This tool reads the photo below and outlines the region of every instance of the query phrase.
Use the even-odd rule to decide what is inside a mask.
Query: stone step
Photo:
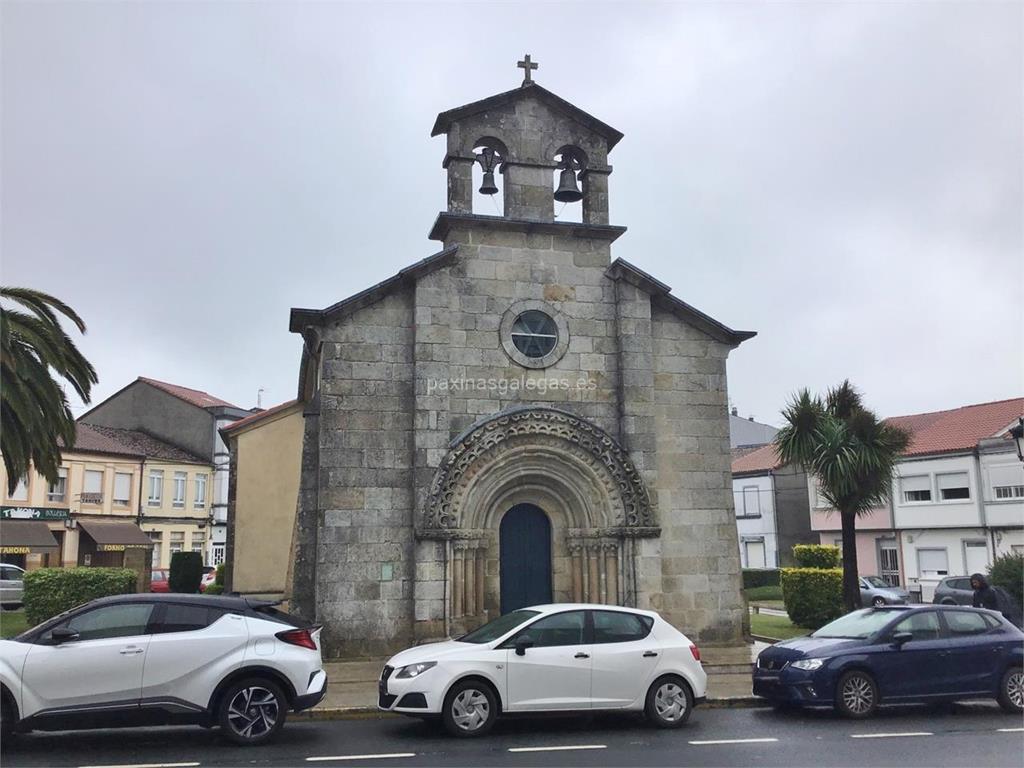
[[[750,661],[746,663],[726,664],[713,664],[701,663],[707,675],[733,674],[745,674],[750,675],[753,669],[753,665]]]
[[[752,676],[749,671],[745,673],[717,674],[708,676],[707,692],[708,698],[728,698],[752,696]]]
[[[750,664],[754,656],[752,646],[744,644],[735,646],[709,646],[700,648],[701,652],[702,662],[705,666],[724,664]]]

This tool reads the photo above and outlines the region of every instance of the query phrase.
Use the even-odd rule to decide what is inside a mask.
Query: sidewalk
[[[386,659],[350,661],[326,661],[323,666],[328,676],[328,692],[324,699],[311,713],[312,717],[341,717],[376,711],[377,697],[377,681]],[[766,644],[754,643],[753,645],[723,648],[707,648],[702,650],[702,663],[708,675],[708,704],[712,706],[749,706],[758,701],[752,698],[751,663]]]

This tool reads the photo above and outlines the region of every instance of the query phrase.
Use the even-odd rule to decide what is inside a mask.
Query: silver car
[[[23,583],[24,569],[14,565],[0,564],[0,602],[3,608],[15,608],[23,605]]]
[[[859,579],[862,605],[879,607],[887,605],[898,605],[907,604],[910,599],[909,593],[901,587],[890,585],[878,576],[864,576]]]
[[[935,604],[972,606],[974,593],[970,583],[970,576],[947,576],[940,581],[935,590],[933,600]]]

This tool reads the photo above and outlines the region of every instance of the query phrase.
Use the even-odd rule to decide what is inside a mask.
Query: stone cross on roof
[[[539,64],[531,61],[531,56],[526,53],[524,60],[517,62],[517,67],[525,70],[525,76],[523,81],[523,85],[532,82],[531,71],[538,69]]]

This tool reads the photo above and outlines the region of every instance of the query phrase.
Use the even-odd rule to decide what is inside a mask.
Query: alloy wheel
[[[279,716],[279,705],[276,695],[271,691],[260,686],[249,686],[238,691],[229,704],[228,711],[228,724],[238,735],[247,739],[256,739],[273,730]]]
[[[673,682],[666,682],[657,689],[654,702],[657,715],[667,722],[674,722],[685,716],[687,709],[686,695],[681,686]]]
[[[884,598],[880,597],[875,597],[872,604],[876,607],[882,607],[886,605]]]
[[[459,728],[468,732],[476,731],[486,723],[490,716],[490,708],[488,700],[484,693],[476,689],[467,688],[456,695],[452,702],[451,709],[452,719]]]
[[[1016,670],[1010,674],[1007,680],[1006,689],[1007,699],[1016,707],[1020,709],[1024,709],[1024,671],[1020,670]]]
[[[870,711],[874,704],[874,691],[871,682],[862,675],[856,674],[848,677],[843,685],[841,693],[843,702],[848,711],[857,715],[862,715]]]

